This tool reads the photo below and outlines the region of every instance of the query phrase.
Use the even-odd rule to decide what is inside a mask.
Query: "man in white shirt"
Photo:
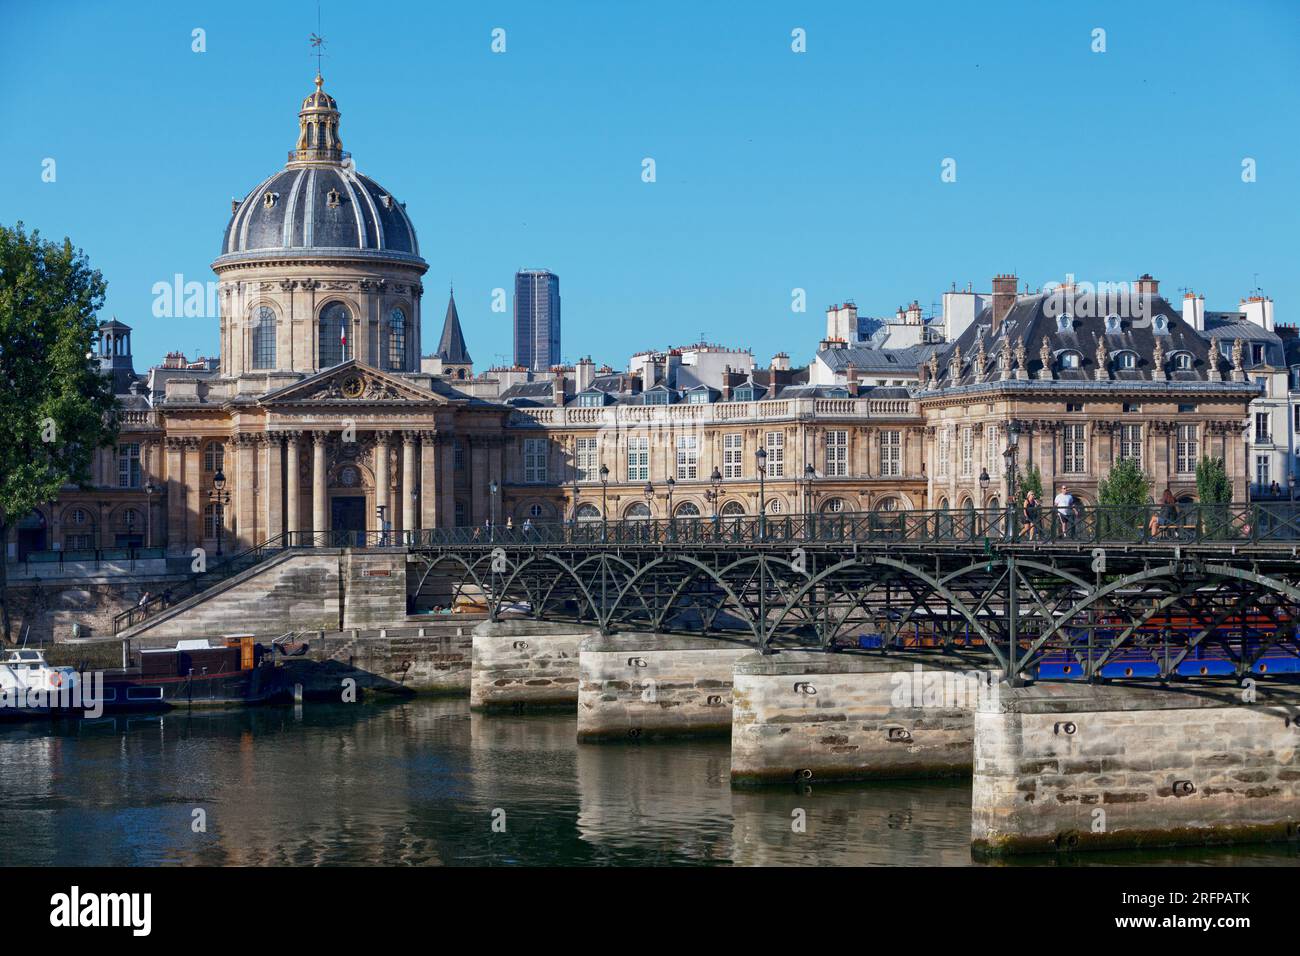
[[[1055,497],[1053,503],[1057,511],[1061,536],[1067,536],[1070,530],[1070,525],[1074,500],[1067,487],[1063,486]]]

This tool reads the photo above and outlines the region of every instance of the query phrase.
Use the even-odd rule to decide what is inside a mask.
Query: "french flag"
[[[340,324],[340,335],[341,351],[343,355],[346,355],[347,339],[347,324],[345,322]]]

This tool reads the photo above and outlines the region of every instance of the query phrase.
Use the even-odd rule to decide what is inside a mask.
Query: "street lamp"
[[[676,482],[674,478],[670,476],[667,480],[667,513],[670,520],[673,518],[673,508],[672,501]]]
[[[602,526],[602,539],[604,538],[606,527],[607,529],[607,488],[609,472],[608,466],[602,463],[599,470],[599,474],[602,488],[602,504],[601,508]]]
[[[705,491],[704,495],[706,499],[712,505],[713,518],[716,520],[718,516],[718,508],[721,491],[722,475],[719,469],[715,466],[710,477],[711,488]]]
[[[496,480],[491,480],[489,484],[489,490],[491,497],[491,504],[490,521],[494,534],[497,521],[497,497],[500,487]]]
[[[760,539],[765,539],[765,519],[766,515],[765,498],[765,482],[767,453],[764,447],[760,446],[755,452],[756,462],[756,470],[759,476],[760,484],[759,523],[759,533]]]
[[[653,501],[655,494],[654,488],[651,482],[648,480],[643,489],[643,495],[647,503],[648,511],[648,517],[653,518]]]
[[[811,496],[813,484],[816,477],[816,468],[810,463],[805,465],[803,475],[805,484],[804,491],[804,511],[805,515],[811,514],[813,510]]]
[[[152,534],[151,530],[152,512],[152,496],[160,489],[152,483],[146,483],[144,490],[146,494],[146,518],[145,541],[144,546],[147,548],[152,546]]]
[[[226,488],[226,478],[222,469],[219,467],[213,479],[213,489],[209,491],[209,499],[213,503],[217,534],[217,548],[216,555],[220,557],[223,553],[224,508],[229,502],[230,496]]]
[[[1015,517],[1016,490],[1017,474],[1016,466],[1017,458],[1017,449],[1020,430],[1020,425],[1018,421],[1011,421],[1008,426],[1008,445],[1003,454],[1006,472],[1007,490],[1008,527],[1010,533]]]

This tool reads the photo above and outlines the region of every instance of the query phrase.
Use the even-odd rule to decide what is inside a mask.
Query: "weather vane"
[[[315,49],[315,54],[318,60],[318,74],[321,74],[321,59],[324,55],[323,50],[325,43],[325,38],[316,33],[312,33],[309,38],[310,44]]]

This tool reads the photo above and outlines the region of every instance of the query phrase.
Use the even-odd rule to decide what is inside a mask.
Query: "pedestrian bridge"
[[[1299,672],[1300,524],[1292,504],[1181,506],[1172,514],[1146,507],[1082,509],[1062,516],[1047,509],[1034,524],[1006,511],[919,511],[495,526],[399,532],[295,532],[232,559],[231,568],[246,568],[270,553],[323,547],[406,551],[408,610],[419,611],[468,599],[485,604],[491,616],[589,624],[607,633],[630,630],[743,641],[766,653],[789,649],[840,652],[962,655],[1024,678],[1170,680],[1247,675],[1274,677]],[[179,597],[167,594],[122,616],[120,631],[143,620]],[[196,579],[191,595],[208,585]]]

